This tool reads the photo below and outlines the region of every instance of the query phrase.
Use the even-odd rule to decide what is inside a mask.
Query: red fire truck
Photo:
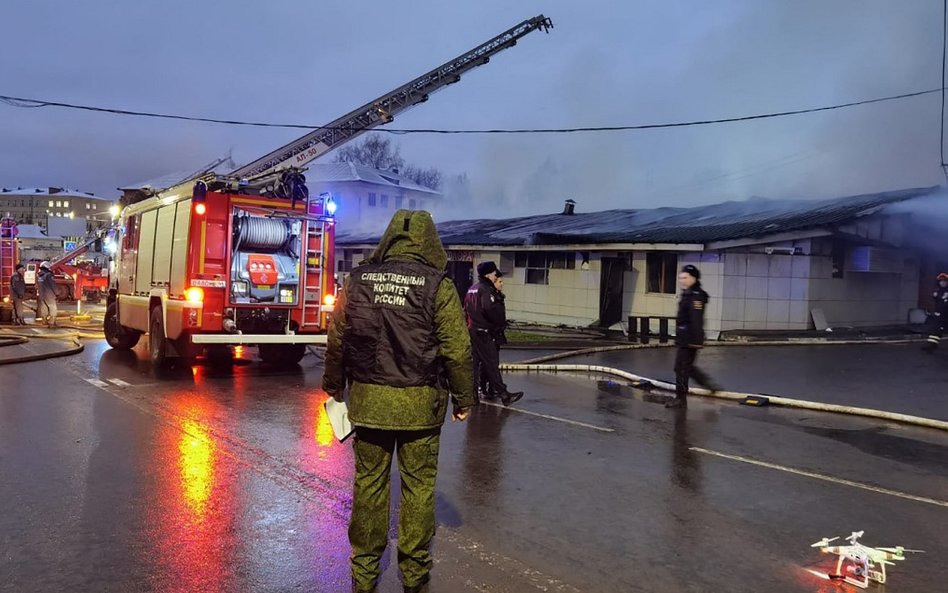
[[[461,74],[489,62],[491,56],[515,45],[518,39],[538,29],[547,31],[553,24],[542,15],[521,23],[468,52],[291,143],[229,174],[201,173],[123,208],[115,271],[108,297],[104,328],[107,341],[112,348],[133,348],[143,334],[148,333],[152,361],[158,365],[171,356],[193,357],[205,350],[214,358],[231,345],[257,345],[264,362],[296,364],[303,357],[307,344],[325,343],[325,332],[335,299],[334,256],[334,200],[327,194],[309,197],[302,171],[307,163],[367,131],[392,121],[395,115],[427,100],[430,94],[460,80]]]

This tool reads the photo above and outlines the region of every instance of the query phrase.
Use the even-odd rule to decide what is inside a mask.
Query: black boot
[[[507,392],[501,395],[501,401],[504,406],[508,407],[512,404],[520,400],[523,396],[525,392]]]

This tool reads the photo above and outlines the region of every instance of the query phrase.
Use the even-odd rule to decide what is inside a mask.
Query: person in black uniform
[[[940,343],[944,330],[945,323],[948,318],[948,274],[944,273],[940,273],[936,279],[937,285],[933,293],[934,303],[934,308],[932,316],[928,318],[929,333],[926,344],[923,347],[923,351],[930,353],[934,352]]]
[[[677,351],[675,363],[676,387],[676,397],[665,405],[669,408],[687,408],[687,398],[690,378],[712,391],[718,391],[718,388],[707,374],[695,366],[698,351],[703,347],[705,337],[704,330],[704,315],[709,296],[701,287],[699,269],[693,265],[685,265],[679,275],[679,283],[682,290],[680,298],[676,324],[676,341]]]
[[[483,373],[489,388],[485,393],[492,393],[494,397],[499,397],[505,406],[509,406],[523,397],[523,392],[509,392],[502,379],[499,368],[499,351],[497,342],[498,336],[502,336],[506,326],[506,315],[503,297],[495,286],[495,282],[503,275],[492,260],[479,264],[477,268],[478,280],[468,291],[465,297],[464,306],[471,338],[476,377]]]
[[[507,325],[506,318],[506,307],[505,302],[506,296],[503,291],[504,281],[502,276],[498,276],[493,283],[496,290],[497,305],[499,305],[500,315],[504,321],[500,329],[493,333],[493,337],[496,348],[498,352],[498,360],[500,348],[507,343],[505,330]],[[489,379],[483,365],[474,369],[478,380],[478,388],[484,399],[493,400],[497,397],[490,385]]]

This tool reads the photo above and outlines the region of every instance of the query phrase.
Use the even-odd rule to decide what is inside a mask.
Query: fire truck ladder
[[[462,74],[489,62],[492,56],[515,45],[519,39],[536,30],[547,32],[553,27],[552,21],[541,14],[531,19],[524,21],[490,40],[429,72],[322,127],[307,134],[303,137],[225,175],[216,175],[210,169],[154,193],[164,196],[190,191],[195,182],[200,179],[206,182],[225,179],[231,182],[270,179],[285,170],[300,169],[313,160],[374,128],[392,121],[395,116],[428,99],[431,94],[445,87],[460,81]]]
[[[49,267],[55,271],[55,270],[62,265],[67,263],[89,251],[90,249],[96,242],[101,240],[103,233],[97,232],[94,237],[88,240],[63,256],[51,262]]]
[[[477,67],[488,63],[492,56],[515,45],[519,39],[538,29],[547,32],[553,26],[550,18],[540,15],[523,22],[475,48],[394,90],[279,149],[234,171],[229,175],[241,179],[249,179],[274,173],[286,168],[300,168],[329,151],[375,127],[392,122],[395,116],[428,99],[431,94],[461,80],[461,75]]]
[[[15,270],[17,251],[17,230],[15,222],[9,218],[0,219],[0,276],[0,299],[11,297],[12,292],[10,286],[11,278]]]
[[[311,220],[307,222],[305,254],[305,282],[303,292],[303,311],[301,327],[320,327],[322,306],[324,272],[324,227],[325,223]]]

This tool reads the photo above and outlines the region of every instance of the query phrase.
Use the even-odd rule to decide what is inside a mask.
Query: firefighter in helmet
[[[393,457],[397,456],[401,482],[401,502],[398,532],[398,562],[406,592],[424,590],[433,564],[429,547],[435,532],[435,483],[441,427],[449,404],[449,393],[453,394],[453,420],[464,421],[475,403],[471,347],[458,292],[445,274],[447,256],[429,212],[398,210],[372,256],[352,272],[339,296],[329,332],[322,388],[340,402],[348,385],[350,419],[355,428],[355,477],[349,536],[352,550],[351,563],[354,592],[375,591],[389,534],[390,472]]]
[[[933,314],[928,318],[929,333],[926,344],[923,347],[924,352],[933,353],[941,341],[945,324],[948,319],[948,273],[940,273],[936,279],[937,284],[933,293],[934,303]]]

